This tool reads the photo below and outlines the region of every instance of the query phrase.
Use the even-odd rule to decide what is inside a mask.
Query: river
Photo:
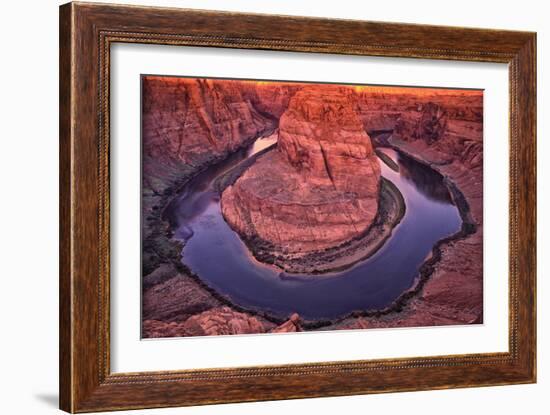
[[[209,286],[241,307],[266,312],[282,318],[296,312],[304,319],[312,320],[331,319],[346,315],[355,310],[377,310],[388,306],[412,285],[421,265],[430,254],[437,241],[456,233],[462,226],[460,215],[439,173],[390,148],[379,148],[397,163],[399,171],[394,171],[379,159],[383,176],[394,183],[403,195],[406,206],[405,216],[382,247],[372,256],[341,272],[310,276],[306,275],[290,276],[282,274],[280,269],[256,261],[238,235],[225,222],[220,210],[220,196],[211,185],[217,177],[240,162],[276,142],[274,136],[260,138],[248,147],[233,154],[225,160],[205,170],[187,184],[165,209],[164,216],[171,225],[177,239],[186,241],[181,260]]]

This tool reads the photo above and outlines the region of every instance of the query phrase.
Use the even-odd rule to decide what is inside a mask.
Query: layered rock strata
[[[235,151],[247,141],[277,124],[277,109],[272,113],[268,112],[265,104],[261,103],[254,85],[235,81],[194,79],[162,77],[144,77],[143,82],[142,132],[143,148],[143,168],[144,186],[152,191],[162,191],[170,179],[177,175],[182,166],[198,166]]]
[[[415,142],[415,146],[424,145],[432,155],[427,160],[439,164],[448,163],[456,159],[461,159],[474,158],[474,165],[481,165],[483,156],[482,139],[483,111],[483,95],[478,91],[423,90],[413,89],[409,94],[408,89],[403,89],[398,92],[384,92],[367,90],[358,92],[359,115],[367,132],[386,131],[391,134],[395,144],[400,141],[410,143]]]
[[[324,250],[341,244],[365,233],[372,224],[377,213],[380,184],[380,168],[369,138],[356,112],[356,102],[350,89],[329,86],[305,87],[293,96],[287,110],[280,119],[278,149],[262,156],[231,186],[224,191],[222,197],[222,211],[228,223],[246,240],[252,244],[265,243],[284,253],[299,253],[304,254]]]
[[[265,332],[278,333],[290,333],[303,331],[300,318],[297,314],[291,315],[289,319],[278,326],[272,323],[247,313],[238,312],[227,306],[212,308],[204,312],[195,315],[184,321],[171,321],[148,319],[143,322],[142,332],[146,338],[165,337],[203,336],[220,335],[250,334],[267,333]]]

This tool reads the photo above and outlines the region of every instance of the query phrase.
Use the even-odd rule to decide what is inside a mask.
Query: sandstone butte
[[[223,192],[221,201],[223,215],[232,228],[253,245],[257,242],[270,244],[277,250],[287,253],[309,253],[337,246],[365,233],[377,214],[380,183],[380,168],[370,140],[357,113],[357,102],[351,89],[328,85],[303,88],[293,96],[287,109],[280,118],[277,149],[262,156],[232,185]]]

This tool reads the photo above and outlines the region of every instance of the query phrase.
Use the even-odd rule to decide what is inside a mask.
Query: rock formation
[[[293,313],[287,321],[271,330],[271,333],[286,333],[299,332],[303,331],[300,321],[300,317],[297,313]]]
[[[399,119],[396,124],[394,131],[397,135],[411,139],[419,139],[424,141],[429,145],[440,140],[444,135],[446,131],[448,117],[446,112],[443,107],[430,101],[419,112],[419,118],[409,122]]]
[[[189,318],[183,325],[187,335],[223,335],[261,333],[265,331],[261,322],[256,318],[244,313],[237,312],[226,306],[220,308],[212,309]]]
[[[482,133],[483,117],[483,96],[478,91],[456,90],[422,90],[413,88],[382,92],[366,89],[358,93],[359,113],[366,130],[372,132],[387,131],[392,133],[393,142],[397,145],[414,142],[419,152],[429,152],[427,159],[437,164],[447,164],[457,160],[470,168],[481,166],[483,159]]]
[[[157,190],[167,178],[167,171],[171,166],[185,164],[197,165],[211,158],[222,156],[235,150],[245,142],[275,124],[274,119],[264,111],[260,113],[245,95],[253,95],[253,85],[243,87],[234,81],[209,80],[162,77],[144,77],[143,82],[143,117],[142,124],[144,171],[145,184]]]
[[[356,104],[351,89],[325,85],[321,87],[305,87],[294,95],[287,110],[280,119],[278,149],[263,156],[231,186],[225,190],[222,196],[222,211],[229,224],[247,240],[266,242],[285,252],[313,252],[336,246],[362,234],[368,229],[377,213],[380,169],[369,138],[356,112]]]
[[[215,298],[192,278],[181,273],[171,264],[162,264],[155,271],[144,277],[142,285],[143,287],[142,304],[142,316],[144,320],[160,320],[170,322],[177,322],[182,321],[196,314],[221,305],[220,301]]]
[[[255,317],[248,314],[235,311],[227,306],[214,308],[195,315],[182,322],[169,322],[161,320],[145,320],[143,324],[144,337],[172,337],[197,336],[247,334],[264,333],[266,329],[260,320]]]

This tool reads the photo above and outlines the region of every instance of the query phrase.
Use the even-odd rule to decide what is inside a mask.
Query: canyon
[[[482,322],[482,95],[458,91],[396,93],[343,86],[312,86],[306,84],[161,77],[143,76],[143,116],[142,121],[143,159],[142,207],[143,225],[143,337],[169,337],[385,327]],[[201,171],[239,152],[260,137],[273,134],[279,138],[276,147],[259,155],[220,194],[223,216],[252,250],[256,245],[285,260],[293,257],[299,263],[309,256],[347,243],[371,230],[380,212],[381,195],[386,187],[373,147],[382,146],[394,148],[440,173],[448,183],[453,198],[461,210],[463,225],[459,234],[435,246],[432,256],[422,267],[413,285],[389,306],[379,310],[359,310],[349,315],[321,322],[304,319],[294,312],[285,317],[271,315],[268,311],[244,309],[207,284],[181,260],[188,240],[177,236],[163,214],[167,206]],[[383,237],[388,236],[392,226],[386,226]],[[390,221],[399,222],[394,214]],[[343,127],[334,130],[335,123]]]

